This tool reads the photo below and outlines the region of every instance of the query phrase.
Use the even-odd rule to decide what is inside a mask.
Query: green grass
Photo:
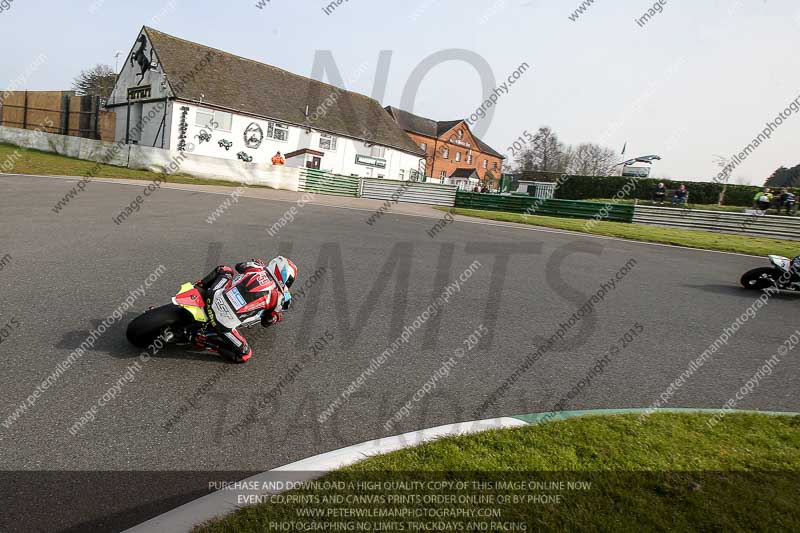
[[[503,521],[525,522],[529,530],[698,531],[800,530],[797,481],[800,476],[800,416],[774,416],[738,413],[730,414],[711,429],[706,424],[710,414],[656,413],[640,425],[636,415],[590,416],[507,430],[495,430],[469,436],[449,437],[367,460],[324,477],[319,481],[395,481],[400,480],[501,481],[522,480],[591,482],[589,491],[554,490],[532,492],[563,495],[562,502],[545,504],[529,501],[486,504],[471,502],[455,504],[386,504],[362,502],[343,504],[275,502],[256,505],[196,528],[195,533],[270,531],[270,521],[310,521],[297,513],[313,508],[388,509],[406,508],[463,509],[493,508],[501,510]],[[354,495],[387,494],[383,491],[361,490],[347,486],[342,490],[327,490],[319,485],[291,491],[289,495],[321,498],[337,494]],[[510,492],[483,488],[462,491],[426,487],[402,494],[436,495],[441,494],[506,495]],[[407,532],[413,518],[392,520],[402,522]],[[531,491],[515,491],[528,496]]]
[[[685,206],[691,209],[717,211],[734,212],[744,212],[747,208],[739,206],[735,206],[711,204],[692,204],[691,203]],[[605,199],[592,199],[587,201],[606,203],[632,204],[637,203],[640,205],[651,206],[656,205],[654,201],[644,200],[622,199],[617,200]],[[667,207],[672,208],[671,199],[667,199],[660,207]],[[676,207],[676,209],[684,209],[681,207]]]
[[[141,180],[153,180],[159,173],[137,170],[109,165],[101,165],[97,166],[96,162],[77,159],[51,153],[28,149],[6,144],[0,144],[0,165],[7,160],[14,162],[14,167],[6,173],[37,175],[84,176],[95,168],[95,177]],[[204,185],[229,186],[238,187],[239,183],[192,177],[185,174],[177,173],[166,176],[164,180],[169,183]],[[20,157],[10,157],[18,150]]]
[[[543,216],[459,208],[454,210],[456,214],[486,219],[520,223],[546,227],[648,242],[668,244],[687,247],[740,253],[761,256],[769,254],[776,254],[791,257],[797,256],[800,249],[800,242],[777,239],[744,236],[722,233],[613,222],[600,222],[588,228],[586,220]],[[445,211],[448,208],[436,208]]]

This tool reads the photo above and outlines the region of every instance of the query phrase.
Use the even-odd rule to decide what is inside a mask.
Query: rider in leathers
[[[198,346],[211,346],[217,349],[222,356],[236,363],[243,363],[249,360],[252,355],[252,351],[243,335],[236,329],[240,326],[249,324],[259,320],[265,328],[283,320],[283,312],[290,307],[292,299],[289,289],[296,279],[297,269],[294,263],[285,257],[279,256],[266,264],[262,261],[254,259],[235,265],[235,270],[227,266],[219,266],[197,283],[198,288],[204,291],[209,319],[218,336],[199,336],[196,340]]]

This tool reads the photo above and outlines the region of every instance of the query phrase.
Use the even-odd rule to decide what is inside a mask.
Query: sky
[[[658,2],[635,0],[595,0],[576,18],[574,12],[589,0],[407,0],[347,0],[325,13],[329,0],[230,0],[226,2],[199,0],[75,0],[68,2],[33,0],[0,0],[0,32],[5,51],[0,56],[0,89],[69,90],[76,74],[99,63],[125,62],[141,25],[148,25],[167,33],[309,76],[316,58],[330,51],[347,89],[379,97],[383,105],[394,105],[436,120],[468,118],[494,91],[493,115],[477,121],[473,127],[494,149],[510,157],[513,142],[546,124],[566,143],[596,142],[618,151],[627,143],[626,157],[655,154],[663,158],[652,168],[655,176],[686,180],[708,180],[718,172],[714,157],[736,155],[800,95],[800,4],[790,0],[661,0],[660,11],[642,24],[641,17]],[[777,167],[800,165],[800,113],[791,113],[733,173],[731,182],[761,184]],[[374,92],[380,57],[384,59],[385,91]],[[415,91],[408,80],[427,62],[431,66]],[[524,63],[529,66],[514,84],[495,91]]]

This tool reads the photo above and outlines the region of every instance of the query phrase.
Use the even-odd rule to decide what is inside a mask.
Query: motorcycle
[[[163,344],[192,345],[201,351],[218,353],[217,346],[214,340],[217,334],[214,328],[215,323],[214,312],[208,308],[204,294],[195,284],[189,282],[182,285],[170,304],[159,307],[152,307],[132,321],[127,328],[126,335],[129,342],[140,348],[148,348],[160,338]],[[240,327],[248,328],[260,322],[261,317],[259,313],[243,323]]]
[[[782,256],[774,255],[768,255],[770,262],[775,266],[769,267],[761,267],[753,269],[745,273],[741,278],[740,283],[745,289],[761,290],[772,287],[782,290],[800,291],[800,276],[793,272],[791,259]]]

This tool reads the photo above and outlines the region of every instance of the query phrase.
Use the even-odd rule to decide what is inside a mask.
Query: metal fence
[[[634,211],[634,206],[625,204],[611,204],[570,200],[540,199],[523,196],[501,196],[488,194],[457,192],[455,207],[519,213],[526,213],[532,215],[553,216],[557,217],[587,219],[596,218],[600,220],[631,223],[633,219]]]
[[[765,215],[702,210],[686,208],[674,208],[636,205],[633,222],[639,224],[728,233],[753,236],[795,240],[800,240],[800,217]]]
[[[359,196],[360,188],[360,178],[332,174],[317,170],[309,169],[302,169],[300,173],[299,186],[300,191],[312,192],[326,194],[355,197]]]
[[[312,169],[302,169],[300,173],[299,186],[300,191],[382,200],[395,200],[402,202],[449,206],[454,206],[457,187],[453,186],[402,181],[362,178],[339,175]]]
[[[553,198],[556,190],[556,183],[549,182],[527,181],[520,181],[519,183],[520,187],[517,193],[525,193],[536,198],[547,199]]]
[[[373,179],[363,179],[361,197],[370,199],[389,200],[396,199],[401,202],[415,203],[446,206],[453,206],[455,203],[457,186],[422,183],[414,183]]]

